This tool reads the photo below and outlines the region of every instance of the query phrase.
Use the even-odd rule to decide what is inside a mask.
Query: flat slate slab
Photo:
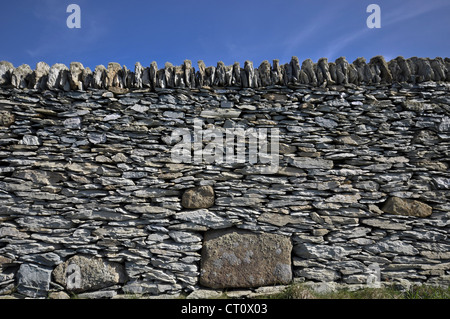
[[[231,288],[247,288],[280,284],[287,284],[291,282],[292,278],[291,259],[292,243],[290,238],[285,236],[267,233],[255,233],[245,230],[234,228],[226,228],[228,229],[213,230],[209,231],[205,234],[202,254],[200,280],[200,284],[204,286],[216,289]]]

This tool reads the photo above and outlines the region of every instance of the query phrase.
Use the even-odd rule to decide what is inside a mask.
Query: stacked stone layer
[[[356,64],[342,68],[345,78],[325,72],[319,78],[317,71],[329,64],[290,63],[293,81],[276,82],[277,68],[265,64],[257,72],[246,64],[245,75],[258,74],[256,80],[235,85],[225,66],[215,68],[213,81],[210,69],[188,72],[189,67],[174,70],[138,69],[130,78],[123,76],[124,68],[107,67],[96,87],[97,71],[93,72],[90,84],[72,86],[75,66],[65,71],[66,77],[42,64],[34,72],[22,67],[32,77],[20,77],[17,70],[2,72],[3,86],[0,90],[0,294],[8,294],[15,290],[30,297],[45,297],[52,291],[70,291],[92,297],[112,297],[118,293],[172,294],[197,290],[201,282],[216,288],[224,286],[207,280],[201,281],[202,249],[219,229],[237,229],[264,237],[269,233],[292,242],[291,270],[284,262],[271,277],[313,281],[331,281],[349,284],[366,284],[370,264],[379,264],[382,281],[403,281],[448,285],[450,277],[450,245],[448,241],[450,209],[450,95],[448,83],[424,81],[448,78],[448,71],[435,66],[447,65],[448,59],[395,60],[406,81],[414,79],[413,83],[392,83],[400,79],[392,60],[386,65],[379,57],[358,69]],[[278,128],[280,132],[279,166],[275,171],[262,173],[257,164],[173,163],[170,152],[176,142],[170,137],[175,128],[193,129],[194,119],[202,119],[204,128]],[[233,256],[224,240],[227,249],[209,262],[230,265],[244,265],[245,261],[261,263],[250,244]],[[364,72],[358,85],[348,79],[353,67]],[[233,287],[246,287],[247,277],[240,282],[233,281]],[[81,281],[73,274],[74,264],[81,270]],[[428,64],[434,75],[418,80],[419,73],[429,74]],[[302,85],[304,74],[317,80]],[[426,61],[420,72],[413,68],[419,61]],[[78,66],[84,84],[86,69]],[[377,73],[381,80],[375,80],[368,75]]]
[[[450,59],[438,57],[433,59],[413,57],[406,59],[400,56],[387,62],[382,56],[373,57],[368,63],[364,58],[359,58],[350,64],[345,57],[340,57],[334,62],[328,62],[328,58],[321,58],[315,63],[310,59],[306,59],[300,64],[299,58],[294,55],[289,63],[280,64],[279,60],[274,60],[272,65],[265,59],[258,68],[250,61],[245,61],[243,68],[239,62],[227,66],[221,61],[215,66],[206,67],[203,61],[198,61],[198,70],[194,68],[190,60],[185,60],[181,66],[174,66],[168,61],[163,68],[159,69],[156,62],[152,62],[148,68],[136,62],[134,72],[115,62],[109,63],[107,67],[103,65],[96,66],[94,71],[78,62],[72,62],[69,67],[61,63],[57,63],[51,66],[44,62],[38,62],[34,71],[26,64],[16,67],[6,61],[0,61],[0,85],[9,85],[19,89],[27,88],[71,91],[76,90],[115,88],[121,89],[160,88],[180,88],[227,87],[255,88],[275,85],[306,84],[317,86],[353,84],[371,84],[384,83],[389,84],[399,82],[419,83],[429,81],[450,81]]]

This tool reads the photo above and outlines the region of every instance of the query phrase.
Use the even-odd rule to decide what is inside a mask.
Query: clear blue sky
[[[69,66],[70,62],[77,61],[93,69],[96,65],[117,62],[133,70],[137,60],[146,67],[154,60],[161,69],[166,61],[180,66],[186,58],[191,60],[196,68],[198,60],[203,60],[207,66],[216,65],[219,60],[230,66],[236,61],[243,65],[246,60],[251,60],[256,67],[264,60],[279,59],[281,63],[288,63],[294,54],[302,61],[310,57],[315,62],[321,57],[327,57],[330,62],[343,55],[350,62],[361,56],[368,60],[374,55],[384,55],[387,60],[401,55],[406,58],[414,56],[425,57],[450,57],[450,0],[351,0],[343,1],[307,0],[186,0],[140,1],[134,0],[120,1],[80,0],[2,0],[0,7],[0,60],[8,60],[16,66],[26,63],[34,69],[37,62],[44,61],[51,65],[55,63],[63,63]],[[369,29],[366,25],[367,14],[366,9],[371,2],[381,6],[381,29]],[[81,7],[81,29],[69,29],[66,25],[67,16],[66,9],[73,2]]]

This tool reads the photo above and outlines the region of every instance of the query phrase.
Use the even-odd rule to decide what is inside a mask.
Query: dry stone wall
[[[188,60],[181,66],[167,65],[159,70],[154,62],[147,68],[137,63],[134,73],[116,63],[97,67],[94,72],[77,63],[49,66],[41,61],[33,72],[29,66],[13,67],[8,61],[0,63],[0,294],[18,293],[35,298],[64,291],[95,298],[108,298],[124,293],[152,295],[186,293],[205,287],[219,289],[255,287],[299,281],[334,282],[351,285],[366,284],[374,265],[378,266],[381,282],[422,283],[448,285],[450,277],[449,219],[450,215],[450,92],[448,59],[400,58],[387,62],[381,57],[349,63],[342,57],[332,64],[321,58],[317,63],[307,60],[300,64],[295,56],[289,64],[263,62],[258,69],[250,63],[207,67],[200,61],[197,72]],[[172,152],[182,138],[172,134],[178,128],[193,133],[198,119],[203,130],[215,128],[225,135],[227,129],[245,133],[252,129],[279,129],[278,165],[265,169],[267,162],[213,162],[195,158],[197,137],[192,133],[192,161],[174,162]],[[200,147],[207,149],[209,140],[200,140]],[[214,149],[221,154],[228,150],[226,146]],[[249,157],[250,138],[244,146]]]

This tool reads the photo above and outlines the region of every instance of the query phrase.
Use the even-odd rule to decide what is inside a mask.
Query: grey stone
[[[408,230],[412,227],[404,223],[401,223],[387,219],[368,218],[366,219],[361,219],[361,223],[367,225],[378,228],[382,229],[395,230]]]
[[[256,287],[277,284],[286,284],[290,282],[292,278],[291,263],[291,255],[292,245],[290,239],[284,236],[266,233],[260,234],[256,234],[248,231],[237,229],[227,229],[207,232],[205,235],[205,239],[202,252],[202,258],[200,278],[200,284],[214,289],[223,288],[237,288]]]
[[[319,258],[335,260],[340,260],[349,253],[343,248],[338,246],[318,245],[310,243],[299,243],[295,245],[293,250],[296,255],[300,257],[310,259],[310,258],[314,259]]]
[[[186,299],[212,299],[219,298],[224,293],[220,290],[204,289],[198,289],[194,291],[187,296]]]
[[[94,144],[102,144],[106,142],[107,138],[105,133],[89,133],[88,136],[89,141]]]
[[[83,80],[82,75],[83,77],[84,66],[79,62],[73,62],[70,64],[69,81],[72,90],[83,90]]]
[[[34,72],[34,77],[32,82],[34,86],[35,89],[42,90],[46,89],[46,85],[48,78],[50,67],[47,63],[43,62],[39,62],[36,64],[36,68]]]
[[[65,119],[63,123],[66,128],[71,129],[80,129],[81,127],[81,118],[79,117],[72,117],[72,118]]]
[[[32,298],[48,297],[47,296],[50,286],[51,276],[52,271],[51,268],[36,265],[32,264],[22,264],[19,269],[17,275],[17,290],[18,292]]]
[[[207,110],[203,110],[200,114],[201,117],[208,118],[238,118],[242,111],[238,110],[218,108],[217,108],[215,109]]]
[[[49,71],[47,83],[47,87],[51,90],[55,90],[62,89],[69,92],[70,86],[68,79],[69,69],[64,64],[60,64],[58,63],[53,65],[52,66]]]
[[[125,272],[123,266],[117,263],[105,261],[100,258],[92,258],[78,255],[70,258],[65,262],[57,266],[53,272],[53,276],[56,282],[64,286],[68,291],[79,292],[83,292],[91,290],[97,290],[115,285],[126,281],[127,277]]]
[[[331,160],[318,159],[314,158],[304,157],[294,157],[296,158],[289,159],[290,164],[298,168],[307,169],[332,169],[333,167],[333,161]]]
[[[418,255],[420,251],[412,245],[408,243],[397,240],[388,240],[390,241],[385,241],[377,243],[373,245],[368,246],[364,248],[366,250],[376,254],[383,253],[394,253],[404,255]]]
[[[25,135],[21,141],[18,143],[20,144],[32,146],[37,146],[42,144],[37,136]]]
[[[296,270],[295,272],[296,276],[301,277],[305,277],[306,279],[319,281],[322,282],[332,282],[337,280],[341,277],[337,271],[331,269],[321,268],[306,268],[308,269]]]
[[[27,88],[32,85],[30,85],[32,81],[32,71],[29,65],[25,64],[23,64],[12,71],[11,79],[11,83],[14,87],[22,89]]]
[[[203,239],[201,235],[189,232],[181,231],[173,231],[169,233],[170,238],[174,239],[176,242],[181,243],[192,243],[199,242]]]
[[[182,206],[186,208],[193,209],[208,208],[214,205],[215,197],[214,191],[213,187],[209,186],[198,186],[200,187],[193,188],[186,191],[183,194],[181,202]]]
[[[10,84],[11,82],[11,78],[13,70],[14,72],[14,67],[10,62],[4,61],[0,61],[0,85]]]
[[[338,125],[338,123],[336,121],[329,119],[321,117],[316,117],[315,120],[316,123],[321,126],[329,129],[333,129],[337,127]]]
[[[175,216],[176,219],[187,221],[200,225],[203,225],[215,229],[228,227],[232,226],[232,222],[206,209],[200,209],[198,210],[186,211],[178,213]]]

